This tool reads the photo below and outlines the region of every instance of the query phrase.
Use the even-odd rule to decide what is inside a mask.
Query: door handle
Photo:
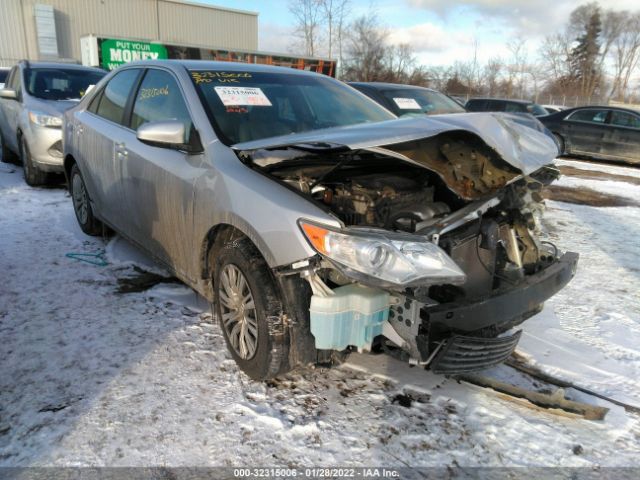
[[[128,155],[128,151],[124,142],[120,143],[116,143],[115,146],[115,151],[117,155],[126,157]]]

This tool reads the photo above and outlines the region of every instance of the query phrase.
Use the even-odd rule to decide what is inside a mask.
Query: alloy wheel
[[[227,264],[221,272],[218,293],[221,310],[222,322],[230,344],[238,356],[244,360],[249,360],[255,355],[258,342],[258,329],[254,299],[247,281],[244,275],[236,265]]]
[[[72,180],[72,184],[73,202],[76,213],[81,224],[86,224],[88,220],[88,200],[85,186],[80,174],[75,174]]]

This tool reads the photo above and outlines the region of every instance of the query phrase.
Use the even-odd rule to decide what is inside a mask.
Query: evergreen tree
[[[585,97],[592,96],[600,84],[601,76],[598,60],[600,52],[600,37],[602,30],[602,24],[599,8],[595,8],[582,28],[583,33],[576,39],[577,44],[572,48],[569,60],[571,72],[571,77],[577,89],[581,95]]]

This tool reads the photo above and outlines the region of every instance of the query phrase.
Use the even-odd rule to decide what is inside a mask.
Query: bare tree
[[[621,29],[620,33],[613,44],[612,55],[614,72],[612,89],[610,95],[619,100],[623,100],[627,94],[629,82],[634,71],[637,69],[640,58],[640,13],[631,14],[628,12],[620,12],[620,19]]]
[[[486,93],[490,96],[495,96],[498,92],[499,82],[504,66],[501,57],[494,57],[489,59],[482,70],[481,79],[481,83]]]
[[[350,0],[317,0],[323,14],[323,19],[327,32],[327,39],[328,55],[331,59],[334,54],[334,44],[337,43],[339,61],[342,61],[342,43],[344,32],[344,28],[349,12]]]
[[[569,57],[571,50],[572,40],[567,32],[563,32],[550,35],[545,38],[540,48],[539,53],[543,63],[543,67],[549,77],[549,80],[554,83],[559,83],[564,79],[568,77],[570,73],[569,64]]]
[[[387,53],[387,44],[388,32],[380,24],[374,12],[360,17],[352,22],[349,29],[350,33],[346,50],[347,56],[344,64],[343,79],[354,81],[376,81],[384,77],[385,69],[385,57]]]
[[[295,20],[296,26],[296,34],[304,41],[305,54],[311,56],[316,55],[319,41],[320,27],[323,15],[322,9],[320,5],[320,0],[289,0],[289,10]]]
[[[506,45],[511,54],[507,68],[508,75],[507,92],[507,96],[515,96],[524,97],[527,86],[527,60],[528,54],[526,40],[518,38],[519,39],[513,39]]]

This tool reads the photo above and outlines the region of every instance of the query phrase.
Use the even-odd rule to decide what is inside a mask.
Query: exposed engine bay
[[[539,220],[543,207],[541,189],[559,176],[558,170],[552,164],[526,175],[504,161],[492,150],[474,139],[463,139],[456,135],[374,149],[317,151],[297,148],[255,152],[251,158],[254,167],[304,196],[339,219],[349,232],[388,235],[389,242],[434,244],[461,273],[456,277],[428,278],[407,282],[381,282],[378,275],[363,275],[325,254],[306,273],[314,293],[311,300],[311,323],[317,347],[339,350],[349,346],[367,350],[380,349],[443,373],[476,370],[503,360],[514,350],[520,335],[499,336],[540,311],[544,301],[568,282],[575,272],[576,254],[561,255],[555,245],[539,238]],[[341,312],[349,307],[368,318],[385,318],[377,330],[365,322],[361,329],[370,329],[378,335],[349,340],[325,337],[324,329],[314,330],[314,316],[336,322],[331,331],[340,330],[345,323]],[[382,264],[384,253],[366,243],[350,247],[354,256]],[[342,245],[337,231],[335,245]]]

